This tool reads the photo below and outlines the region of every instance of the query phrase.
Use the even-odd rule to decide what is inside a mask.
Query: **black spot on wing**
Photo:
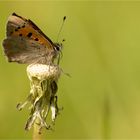
[[[22,27],[18,26],[19,27],[15,28],[15,31],[19,31],[18,30],[25,27],[25,25],[20,26]]]
[[[36,24],[29,19],[28,22],[28,23],[32,25],[32,27],[36,30],[43,36],[52,44],[53,44],[53,43],[50,38],[45,35],[36,25]]]
[[[28,38],[29,36],[29,39],[32,35],[32,33],[30,31],[27,35]]]
[[[26,27],[24,26],[26,25],[22,25],[22,28]]]
[[[36,38],[35,37],[35,41],[38,41],[40,39]]]
[[[18,28],[16,28],[15,31],[18,31]]]

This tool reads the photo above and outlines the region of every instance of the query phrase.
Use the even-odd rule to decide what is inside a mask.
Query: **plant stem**
[[[34,122],[33,129],[33,140],[41,140],[41,134],[39,134],[39,125],[38,125],[35,123]],[[37,118],[36,123],[38,120]]]

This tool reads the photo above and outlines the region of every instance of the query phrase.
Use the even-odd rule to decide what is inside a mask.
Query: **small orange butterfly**
[[[62,47],[62,42],[61,44],[52,42],[50,38],[45,35],[33,22],[29,19],[24,18],[20,16],[15,13],[13,13],[13,14],[9,16],[7,26],[7,34],[6,32],[7,37],[3,42],[4,51],[7,57],[9,62],[16,62],[24,64],[38,63],[45,64],[53,64],[56,57],[57,59],[60,54]],[[66,18],[67,17],[64,17],[64,21]]]

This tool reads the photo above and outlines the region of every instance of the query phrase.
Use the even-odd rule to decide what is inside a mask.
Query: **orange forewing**
[[[32,39],[36,41],[42,45],[46,46],[51,49],[52,49],[53,45],[52,41],[34,24],[31,20],[28,20],[22,17],[17,15],[18,14],[13,13],[9,18],[8,21],[9,23],[13,23],[13,26],[15,22],[16,27],[15,25],[12,29],[11,26],[9,30],[7,28],[7,33],[8,31],[7,35],[14,36],[21,36],[26,37]],[[30,32],[31,33],[33,34],[30,36],[28,36]]]

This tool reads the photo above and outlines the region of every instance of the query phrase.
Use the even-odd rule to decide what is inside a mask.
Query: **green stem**
[[[41,134],[39,134],[39,125],[36,124],[38,123],[34,123],[33,130],[33,140],[41,140]],[[36,122],[38,121],[37,119]]]

